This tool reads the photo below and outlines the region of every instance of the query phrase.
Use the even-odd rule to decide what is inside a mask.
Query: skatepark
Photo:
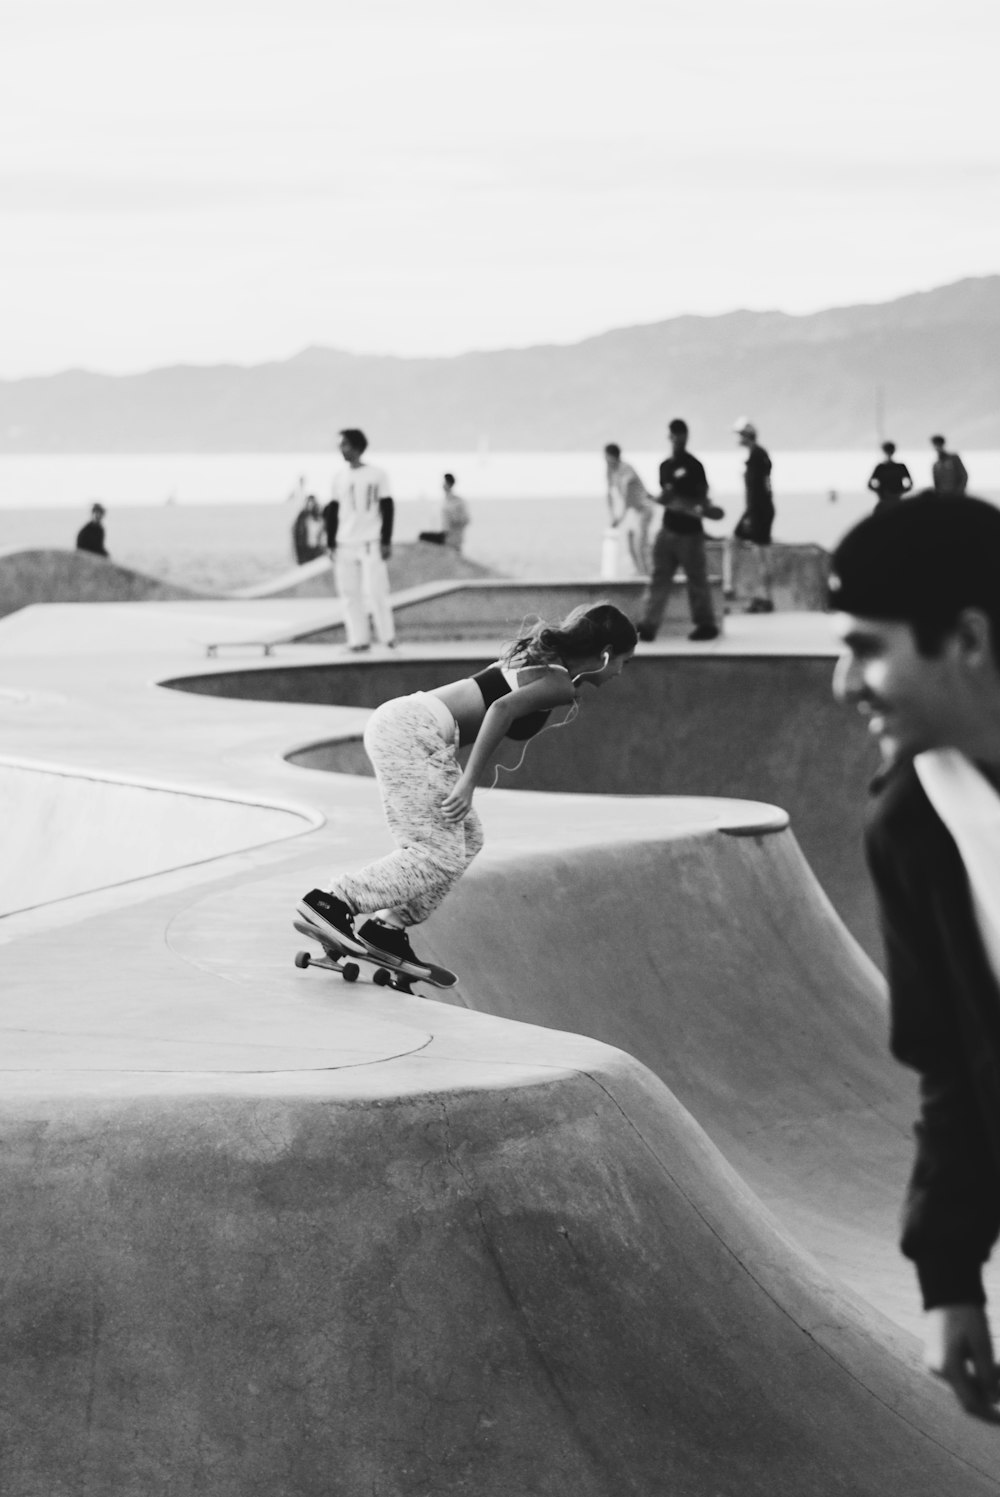
[[[587,699],[577,724],[533,743],[518,774],[477,797],[487,849],[420,935],[431,958],[459,972],[458,989],[411,997],[294,966],[293,908],[301,892],[389,847],[359,735],[377,702],[479,668],[500,638],[433,639],[433,609],[455,610],[454,589],[411,598],[419,626],[394,655],[347,661],[336,639],[337,605],[324,596],[71,602],[26,606],[0,619],[0,795],[9,852],[0,881],[0,968],[5,1036],[3,1490],[15,1497],[116,1493],[126,1497],[452,1497],[572,1497],[998,1493],[1000,1432],[967,1418],[921,1367],[916,1283],[896,1248],[897,1212],[910,1159],[916,1083],[888,1058],[875,922],[858,843],[872,752],[861,723],[830,702],[834,643],[821,613],[734,618],[709,648],[669,637],[645,648],[614,690]]]

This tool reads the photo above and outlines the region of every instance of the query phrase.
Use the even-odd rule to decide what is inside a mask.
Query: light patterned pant
[[[457,757],[458,729],[449,711],[438,698],[420,693],[386,702],[371,715],[364,734],[364,746],[375,769],[388,825],[398,848],[354,874],[339,876],[330,887],[359,913],[371,914],[384,909],[395,912],[406,926],[425,921],[457,881],[483,846],[482,825],[473,809],[462,822],[447,823],[439,812],[441,804],[461,774]]]

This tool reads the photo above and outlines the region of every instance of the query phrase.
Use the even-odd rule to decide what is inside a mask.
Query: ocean
[[[114,559],[149,574],[202,589],[240,587],[264,581],[291,566],[290,529],[296,506],[290,499],[300,477],[322,502],[341,460],[335,452],[295,454],[0,455],[0,550],[42,546],[71,546],[93,500],[105,504],[108,545]],[[421,529],[437,528],[441,474],[451,470],[472,511],[466,554],[503,574],[531,578],[597,575],[606,516],[604,466],[600,453],[382,453],[372,450],[372,459],[386,468],[398,501],[397,539],[413,540]],[[831,546],[873,503],[865,487],[877,452],[774,452],[775,540]],[[716,499],[726,510],[726,520],[706,527],[711,534],[728,534],[741,510],[742,457],[737,446],[726,452],[700,451]],[[1000,502],[1000,451],[963,451],[973,491]],[[918,487],[930,482],[930,448],[925,452],[900,452]],[[648,486],[654,488],[660,453],[625,452]]]

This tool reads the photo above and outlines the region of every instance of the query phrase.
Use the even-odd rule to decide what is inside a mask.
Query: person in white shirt
[[[390,495],[388,478],[383,469],[362,461],[369,443],[363,431],[353,428],[341,429],[339,446],[347,467],[333,479],[331,499],[323,512],[327,546],[333,565],[337,592],[344,602],[344,619],[348,650],[357,652],[370,649],[372,620],[378,641],[390,647],[396,644],[387,562],[390,556],[394,517],[394,501]]]
[[[610,525],[613,529],[621,525],[626,536],[630,554],[637,574],[648,575],[651,570],[649,532],[655,513],[655,506],[636,470],[621,457],[621,449],[616,443],[605,445],[604,452],[607,471],[607,499]]]

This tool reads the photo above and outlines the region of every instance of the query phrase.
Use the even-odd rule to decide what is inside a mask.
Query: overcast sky
[[[74,365],[120,373],[175,362],[264,362],[318,343],[360,352],[431,354],[581,338],[613,327],[743,307],[800,311],[890,297],[1000,268],[1000,147],[996,78],[1000,23],[999,0],[675,0],[349,0],[4,0],[0,80],[0,377],[44,373]]]

